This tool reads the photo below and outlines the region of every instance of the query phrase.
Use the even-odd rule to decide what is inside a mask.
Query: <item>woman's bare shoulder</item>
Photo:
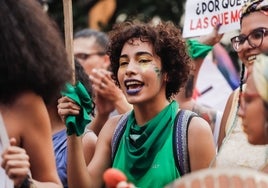
[[[35,128],[38,126],[35,126],[39,124],[38,129],[41,129],[41,124],[50,125],[48,112],[45,104],[41,96],[31,92],[27,92],[22,94],[16,99],[16,100],[12,106],[13,113],[16,119],[18,119],[30,128]]]
[[[25,108],[28,109],[28,108],[31,109],[37,107],[39,107],[41,105],[45,105],[43,100],[41,96],[36,94],[36,93],[30,91],[20,94],[14,101],[13,106],[17,108],[18,110],[21,107],[25,109]]]
[[[41,125],[44,120],[45,124],[50,125],[47,110],[42,98],[34,93],[32,92],[24,92],[15,99],[11,104],[5,105],[1,105],[1,112],[8,131],[10,137],[13,137],[17,139],[17,143],[19,144],[21,138],[30,133],[30,131],[36,130],[36,132],[43,130]],[[41,126],[36,126],[36,125],[40,125]]]
[[[117,115],[109,117],[105,124],[103,128],[105,132],[106,131],[109,131],[113,133],[118,124],[120,119],[123,115],[121,114],[119,115]]]
[[[110,144],[112,140],[115,130],[119,123],[120,118],[124,115],[121,114],[120,115],[116,115],[108,118],[108,119],[102,129],[98,137],[99,139],[97,140],[105,140]]]
[[[197,116],[192,118],[190,123],[189,126],[189,133],[191,134],[198,135],[203,134],[201,133],[208,134],[206,133],[212,134],[212,131],[207,121],[200,117]]]

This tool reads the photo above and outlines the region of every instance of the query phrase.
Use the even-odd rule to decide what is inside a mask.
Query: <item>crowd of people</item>
[[[166,21],[144,23],[137,20],[130,20],[115,24],[112,30],[107,33],[88,28],[75,32],[73,42],[75,62],[68,62],[63,40],[57,26],[36,0],[2,0],[0,4],[0,16],[5,18],[0,21],[1,34],[0,39],[0,114],[2,131],[0,139],[0,187],[6,188],[55,187],[110,187],[109,182],[104,181],[103,174],[110,168],[118,169],[126,176],[127,180],[119,181],[117,188],[146,187],[179,187],[179,182],[185,182],[185,177],[192,181],[199,172],[198,181],[205,181],[206,177],[212,174],[226,173],[226,167],[242,176],[241,168],[250,169],[249,177],[268,177],[268,118],[267,114],[268,104],[268,0],[248,0],[242,8],[240,20],[240,34],[230,39],[233,47],[241,61],[241,86],[232,92],[226,104],[224,112],[203,105],[194,100],[194,92],[200,68],[205,58],[221,40],[224,34],[219,34],[220,23],[216,24],[212,32],[208,35],[186,40],[182,37],[180,28],[173,23]],[[8,135],[9,143],[4,142],[3,134]],[[72,82],[72,73],[75,72],[75,83]]]
[[[268,160],[267,155],[268,148],[265,146],[253,146],[248,143],[247,136],[243,131],[244,128],[242,120],[237,114],[240,104],[240,96],[243,90],[246,88],[245,81],[247,79],[248,71],[256,59],[256,56],[267,49],[267,45],[266,32],[264,28],[267,28],[267,10],[264,8],[268,5],[267,1],[255,1],[245,4],[240,20],[241,28],[240,35],[233,37],[231,40],[234,50],[237,51],[238,55],[242,62],[241,81],[240,87],[233,92],[227,102],[221,123],[221,129],[218,143],[220,148],[216,161],[218,166],[229,167],[242,166],[256,169],[257,170],[261,168]],[[233,156],[229,156],[231,152]],[[247,156],[242,154],[247,153]]]

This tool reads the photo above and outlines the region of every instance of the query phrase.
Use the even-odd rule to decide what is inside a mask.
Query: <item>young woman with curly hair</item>
[[[104,126],[99,135],[95,153],[93,159],[87,167],[83,161],[83,154],[81,148],[81,138],[74,135],[68,136],[68,179],[70,187],[101,187],[103,184],[102,176],[106,169],[110,167],[119,169],[125,173],[128,180],[138,187],[162,187],[180,176],[181,172],[176,168],[175,157],[173,151],[173,143],[172,139],[173,127],[177,113],[180,109],[178,103],[171,99],[186,82],[191,68],[191,62],[186,50],[185,43],[181,36],[181,31],[174,24],[167,22],[162,22],[156,25],[134,22],[125,22],[115,26],[109,34],[110,40],[108,51],[111,61],[111,65],[114,76],[116,82],[122,90],[128,102],[133,105],[133,109],[129,112],[127,121],[125,125],[125,130],[121,138],[118,142],[118,149],[116,150],[114,158],[112,158],[112,145],[113,134],[119,123],[121,115],[110,118]],[[184,150],[189,150],[190,166],[190,170],[193,171],[208,167],[215,153],[212,132],[207,122],[201,118],[196,116],[190,122],[188,133],[188,147]]]

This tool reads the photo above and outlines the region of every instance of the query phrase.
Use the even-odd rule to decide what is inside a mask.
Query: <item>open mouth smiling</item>
[[[129,95],[135,95],[140,92],[142,88],[144,85],[144,83],[137,80],[127,80],[124,82],[126,89],[126,93]]]

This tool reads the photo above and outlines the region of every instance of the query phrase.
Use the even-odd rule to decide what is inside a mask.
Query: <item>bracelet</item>
[[[199,58],[205,58],[210,51],[212,50],[213,46],[208,45],[200,43],[198,40],[193,39],[189,39],[188,41],[187,39],[188,50],[189,56],[194,59]]]

